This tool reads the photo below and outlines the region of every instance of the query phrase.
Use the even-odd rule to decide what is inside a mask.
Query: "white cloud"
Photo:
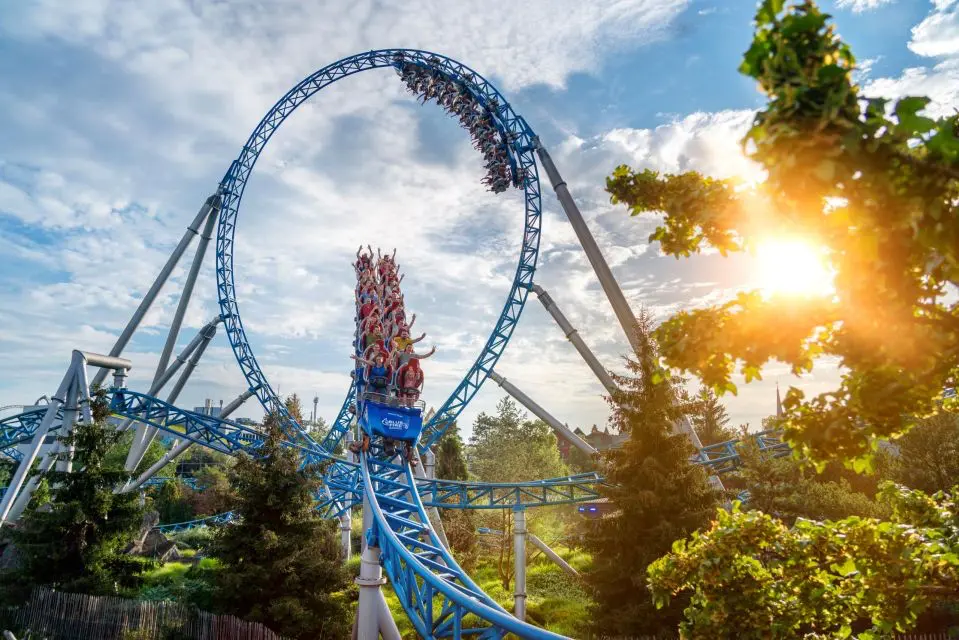
[[[959,53],[959,2],[955,0],[933,0],[934,10],[921,22],[912,29],[912,39],[908,47],[917,54],[930,57],[953,56]]]
[[[896,0],[836,0],[836,7],[842,9],[850,9],[856,13],[873,10],[885,5],[893,3]]]
[[[894,99],[906,96],[928,96],[932,101],[924,112],[933,117],[940,117],[953,113],[959,101],[959,3],[955,0],[932,0],[933,8],[929,15],[912,29],[909,48],[919,55],[940,58],[933,66],[911,67],[903,70],[900,76],[871,79],[864,87],[864,94],[871,96],[880,96]]]

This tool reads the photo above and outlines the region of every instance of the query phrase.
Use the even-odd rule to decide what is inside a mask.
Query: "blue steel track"
[[[309,441],[309,437],[291,418],[258,363],[243,328],[235,288],[234,241],[240,204],[246,184],[259,156],[277,129],[295,109],[322,89],[339,80],[363,71],[380,68],[396,68],[395,56],[401,53],[405,61],[428,66],[467,86],[479,102],[492,110],[496,127],[512,138],[512,156],[517,166],[525,170],[523,185],[525,217],[521,249],[513,282],[501,314],[483,348],[463,379],[425,427],[420,443],[421,451],[433,444],[467,405],[485,381],[503,352],[520,317],[532,284],[538,256],[541,226],[541,194],[534,148],[535,135],[524,119],[516,114],[504,96],[483,77],[462,63],[432,52],[407,49],[385,49],[350,56],[316,71],[296,85],[273,106],[256,127],[219,185],[220,215],[216,241],[216,270],[219,301],[227,335],[248,384],[266,410],[286,417],[290,437]],[[340,412],[321,446],[331,452],[349,429],[348,408],[353,399],[354,390],[352,384]]]

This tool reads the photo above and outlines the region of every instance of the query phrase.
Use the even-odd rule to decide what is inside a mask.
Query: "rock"
[[[125,553],[147,557],[163,562],[177,560],[181,557],[175,543],[167,538],[164,534],[154,528],[159,522],[159,514],[154,511],[145,514],[140,532]]]

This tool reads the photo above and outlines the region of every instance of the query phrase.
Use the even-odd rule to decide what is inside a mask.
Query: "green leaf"
[[[899,100],[894,108],[894,112],[897,118],[901,120],[904,117],[910,117],[915,116],[918,112],[926,107],[929,103],[930,99],[926,97],[906,97]]]
[[[855,472],[861,474],[865,473],[870,474],[874,472],[875,464],[875,456],[871,454],[864,454],[866,455],[859,456],[851,460],[852,467]]]
[[[913,136],[922,135],[936,128],[936,122],[930,118],[918,115],[918,111],[922,110],[930,102],[930,98],[920,97],[908,97],[900,100],[895,107],[895,113],[898,120],[897,130],[908,135]]]
[[[841,564],[835,563],[830,565],[830,569],[837,574],[844,576],[848,576],[857,573],[857,568],[854,559],[850,558],[848,558]]]
[[[820,68],[817,73],[817,79],[821,82],[830,82],[847,76],[848,70],[836,64],[830,64]]]
[[[763,0],[758,9],[755,21],[759,26],[774,21],[779,13],[783,11],[784,0]]]

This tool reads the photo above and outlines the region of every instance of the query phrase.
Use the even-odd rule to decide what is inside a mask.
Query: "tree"
[[[904,436],[895,442],[899,454],[894,458],[892,475],[896,480],[910,488],[927,492],[946,491],[959,483],[959,414],[944,412],[922,421]]]
[[[743,488],[749,492],[749,500],[742,508],[762,511],[779,519],[787,526],[791,526],[799,518],[815,520],[836,520],[850,516],[879,517],[886,515],[880,505],[867,494],[854,489],[848,480],[835,472],[828,475],[820,474],[814,469],[791,457],[771,458],[762,455],[754,440],[748,439],[737,445],[743,464],[736,474],[741,478]]]
[[[236,500],[236,496],[230,484],[228,473],[224,469],[217,467],[205,467],[198,472],[195,477],[197,490],[190,490],[187,496],[193,506],[195,513],[200,516],[210,515],[232,511]]]
[[[614,377],[619,389],[611,398],[612,413],[611,422],[619,431],[630,436],[622,448],[607,452],[606,481],[601,493],[615,506],[613,513],[593,523],[587,530],[586,545],[593,553],[593,568],[586,578],[594,590],[595,605],[591,611],[592,629],[599,636],[635,636],[673,632],[681,617],[683,605],[675,602],[666,612],[656,612],[642,579],[648,565],[668,550],[673,542],[706,525],[717,504],[718,494],[709,487],[703,467],[688,463],[694,450],[686,435],[672,435],[672,426],[682,415],[676,392],[657,365],[657,351],[651,335],[652,319],[644,309],[637,319],[636,332],[640,346],[634,357],[625,360],[630,375]]]
[[[695,409],[690,418],[696,432],[704,446],[732,440],[738,437],[736,430],[728,426],[730,420],[725,407],[709,387],[702,386],[694,400]]]
[[[32,586],[43,585],[66,591],[96,595],[114,594],[134,590],[140,583],[139,575],[150,563],[145,560],[125,555],[124,550],[133,540],[143,522],[143,511],[136,493],[115,494],[113,489],[128,479],[121,466],[108,466],[106,462],[108,453],[117,440],[117,434],[104,426],[107,411],[102,395],[95,395],[93,405],[95,421],[77,424],[71,435],[59,438],[65,447],[74,447],[73,473],[55,471],[56,467],[44,474],[52,495],[49,505],[28,508],[16,528],[10,530],[11,538],[21,557],[20,566],[1,576],[6,599],[17,601],[26,598]]]
[[[597,465],[598,458],[594,455],[589,455],[574,445],[570,445],[565,461],[571,472],[576,473],[582,473],[595,472],[598,470]]]
[[[498,403],[496,416],[482,413],[476,418],[467,452],[468,469],[479,480],[489,482],[514,482],[567,475],[567,470],[560,457],[555,435],[547,424],[538,420],[529,420],[510,397],[505,397]],[[514,569],[512,536],[513,512],[508,510],[478,515],[489,527],[504,532],[499,538],[497,568],[504,589],[510,589]],[[527,514],[527,527],[534,529],[538,520],[547,517],[541,508]]]
[[[674,176],[618,168],[606,185],[615,201],[627,203],[634,214],[660,209],[665,223],[650,236],[668,253],[685,257],[710,245],[723,253],[748,249],[762,232],[792,233],[821,246],[835,277],[834,295],[793,299],[747,292],[720,306],[679,314],[657,329],[666,364],[696,374],[717,391],[736,391],[730,379],[737,366],[748,384],[771,358],[790,364],[794,373],[810,371],[817,356],[834,356],[843,366],[840,388],[807,400],[800,390],[790,389],[783,404],[785,415],[777,421],[796,452],[817,462],[839,461],[856,470],[869,469],[882,438],[896,438],[939,409],[943,387],[954,385],[959,362],[957,304],[941,294],[959,280],[956,171],[958,116],[935,120],[919,115],[929,100],[904,97],[889,112],[887,99],[862,99],[851,78],[854,57],[812,0],[786,6],[783,0],[762,0],[756,15],[756,33],[740,70],[757,80],[770,99],[743,142],[768,175],[766,182],[755,189],[690,173]],[[682,627],[687,637],[846,637],[871,627],[882,634],[911,627],[932,598],[956,593],[956,530],[954,493],[933,496],[888,485],[883,491],[891,521],[857,517],[819,523],[798,518],[792,527],[761,511],[721,513],[711,530],[677,543],[673,551],[649,568],[650,585],[660,605],[675,594],[691,598]],[[754,214],[772,211],[764,221]]]
[[[104,465],[110,468],[123,468],[128,453],[133,442],[134,430],[129,429],[115,437],[110,436],[112,444],[104,460]],[[143,456],[141,461],[131,475],[136,477],[155,463],[166,453],[166,448],[158,437],[152,440]],[[174,463],[169,463],[155,474],[162,477],[170,477],[174,475]]]
[[[800,519],[791,528],[762,511],[720,511],[710,530],[677,542],[672,552],[651,565],[648,572],[651,588],[658,604],[663,606],[678,594],[692,594],[691,603],[680,629],[684,638],[738,639],[850,637],[854,630],[860,639],[887,637],[892,631],[906,632],[935,598],[954,595],[959,587],[959,522],[956,518],[956,491],[929,496],[886,483],[880,496],[894,514],[891,523],[856,516],[835,522],[818,522]]]
[[[349,635],[348,607],[336,593],[346,587],[349,581],[341,556],[335,522],[318,518],[314,508],[314,496],[320,489],[321,475],[311,468],[301,469],[295,450],[284,446],[277,415],[269,415],[264,424],[266,437],[255,458],[241,456],[231,471],[231,480],[236,491],[239,522],[216,530],[210,553],[221,561],[222,569],[217,573],[215,599],[222,610],[246,619],[263,623],[281,635],[296,638],[343,638]]]
[[[304,420],[302,412],[302,404],[297,394],[295,393],[286,398],[284,403],[289,414],[295,421],[301,425],[304,425]]]
[[[440,509],[440,515],[446,535],[451,547],[456,553],[458,562],[466,569],[475,563],[476,541],[476,525],[472,510],[466,509]],[[470,479],[464,454],[464,445],[460,436],[458,427],[454,421],[446,430],[436,444],[436,458],[435,477],[441,479],[463,481]]]
[[[321,440],[329,433],[329,425],[323,417],[317,416],[315,420],[309,424],[309,432],[312,437],[317,440]]]
[[[497,406],[497,415],[491,416],[482,412],[475,420],[467,452],[468,468],[477,479],[493,482],[514,482],[565,475],[567,470],[560,457],[552,429],[542,421],[528,419],[511,398],[505,396]]]
[[[842,459],[866,468],[876,440],[899,435],[936,410],[944,387],[955,386],[959,373],[959,302],[945,293],[959,285],[959,113],[937,119],[921,115],[928,98],[905,97],[893,104],[885,98],[863,98],[853,79],[854,56],[813,1],[762,0],[756,15],[754,38],[739,71],[756,80],[768,99],[743,141],[750,158],[766,170],[766,182],[754,187],[689,172],[673,176],[618,167],[606,184],[614,202],[627,204],[632,214],[665,213],[664,221],[650,236],[668,255],[688,256],[710,246],[724,254],[751,249],[765,235],[779,234],[802,238],[819,247],[834,276],[835,295],[805,297],[741,293],[730,302],[704,309],[680,312],[656,330],[666,364],[697,375],[718,392],[736,391],[731,377],[738,366],[747,383],[760,377],[762,367],[772,359],[787,363],[795,374],[811,371],[816,358],[828,355],[843,364],[839,388],[811,398],[791,387],[784,400],[786,436],[797,449],[814,460]]]
[[[458,427],[454,421],[447,429],[436,443],[436,458],[435,477],[444,479],[464,481],[468,479],[467,463],[464,453],[464,445]]]
[[[190,490],[180,479],[165,482],[153,491],[153,506],[156,510],[159,518],[159,522],[166,524],[189,521],[194,518],[196,511],[187,497]]]

